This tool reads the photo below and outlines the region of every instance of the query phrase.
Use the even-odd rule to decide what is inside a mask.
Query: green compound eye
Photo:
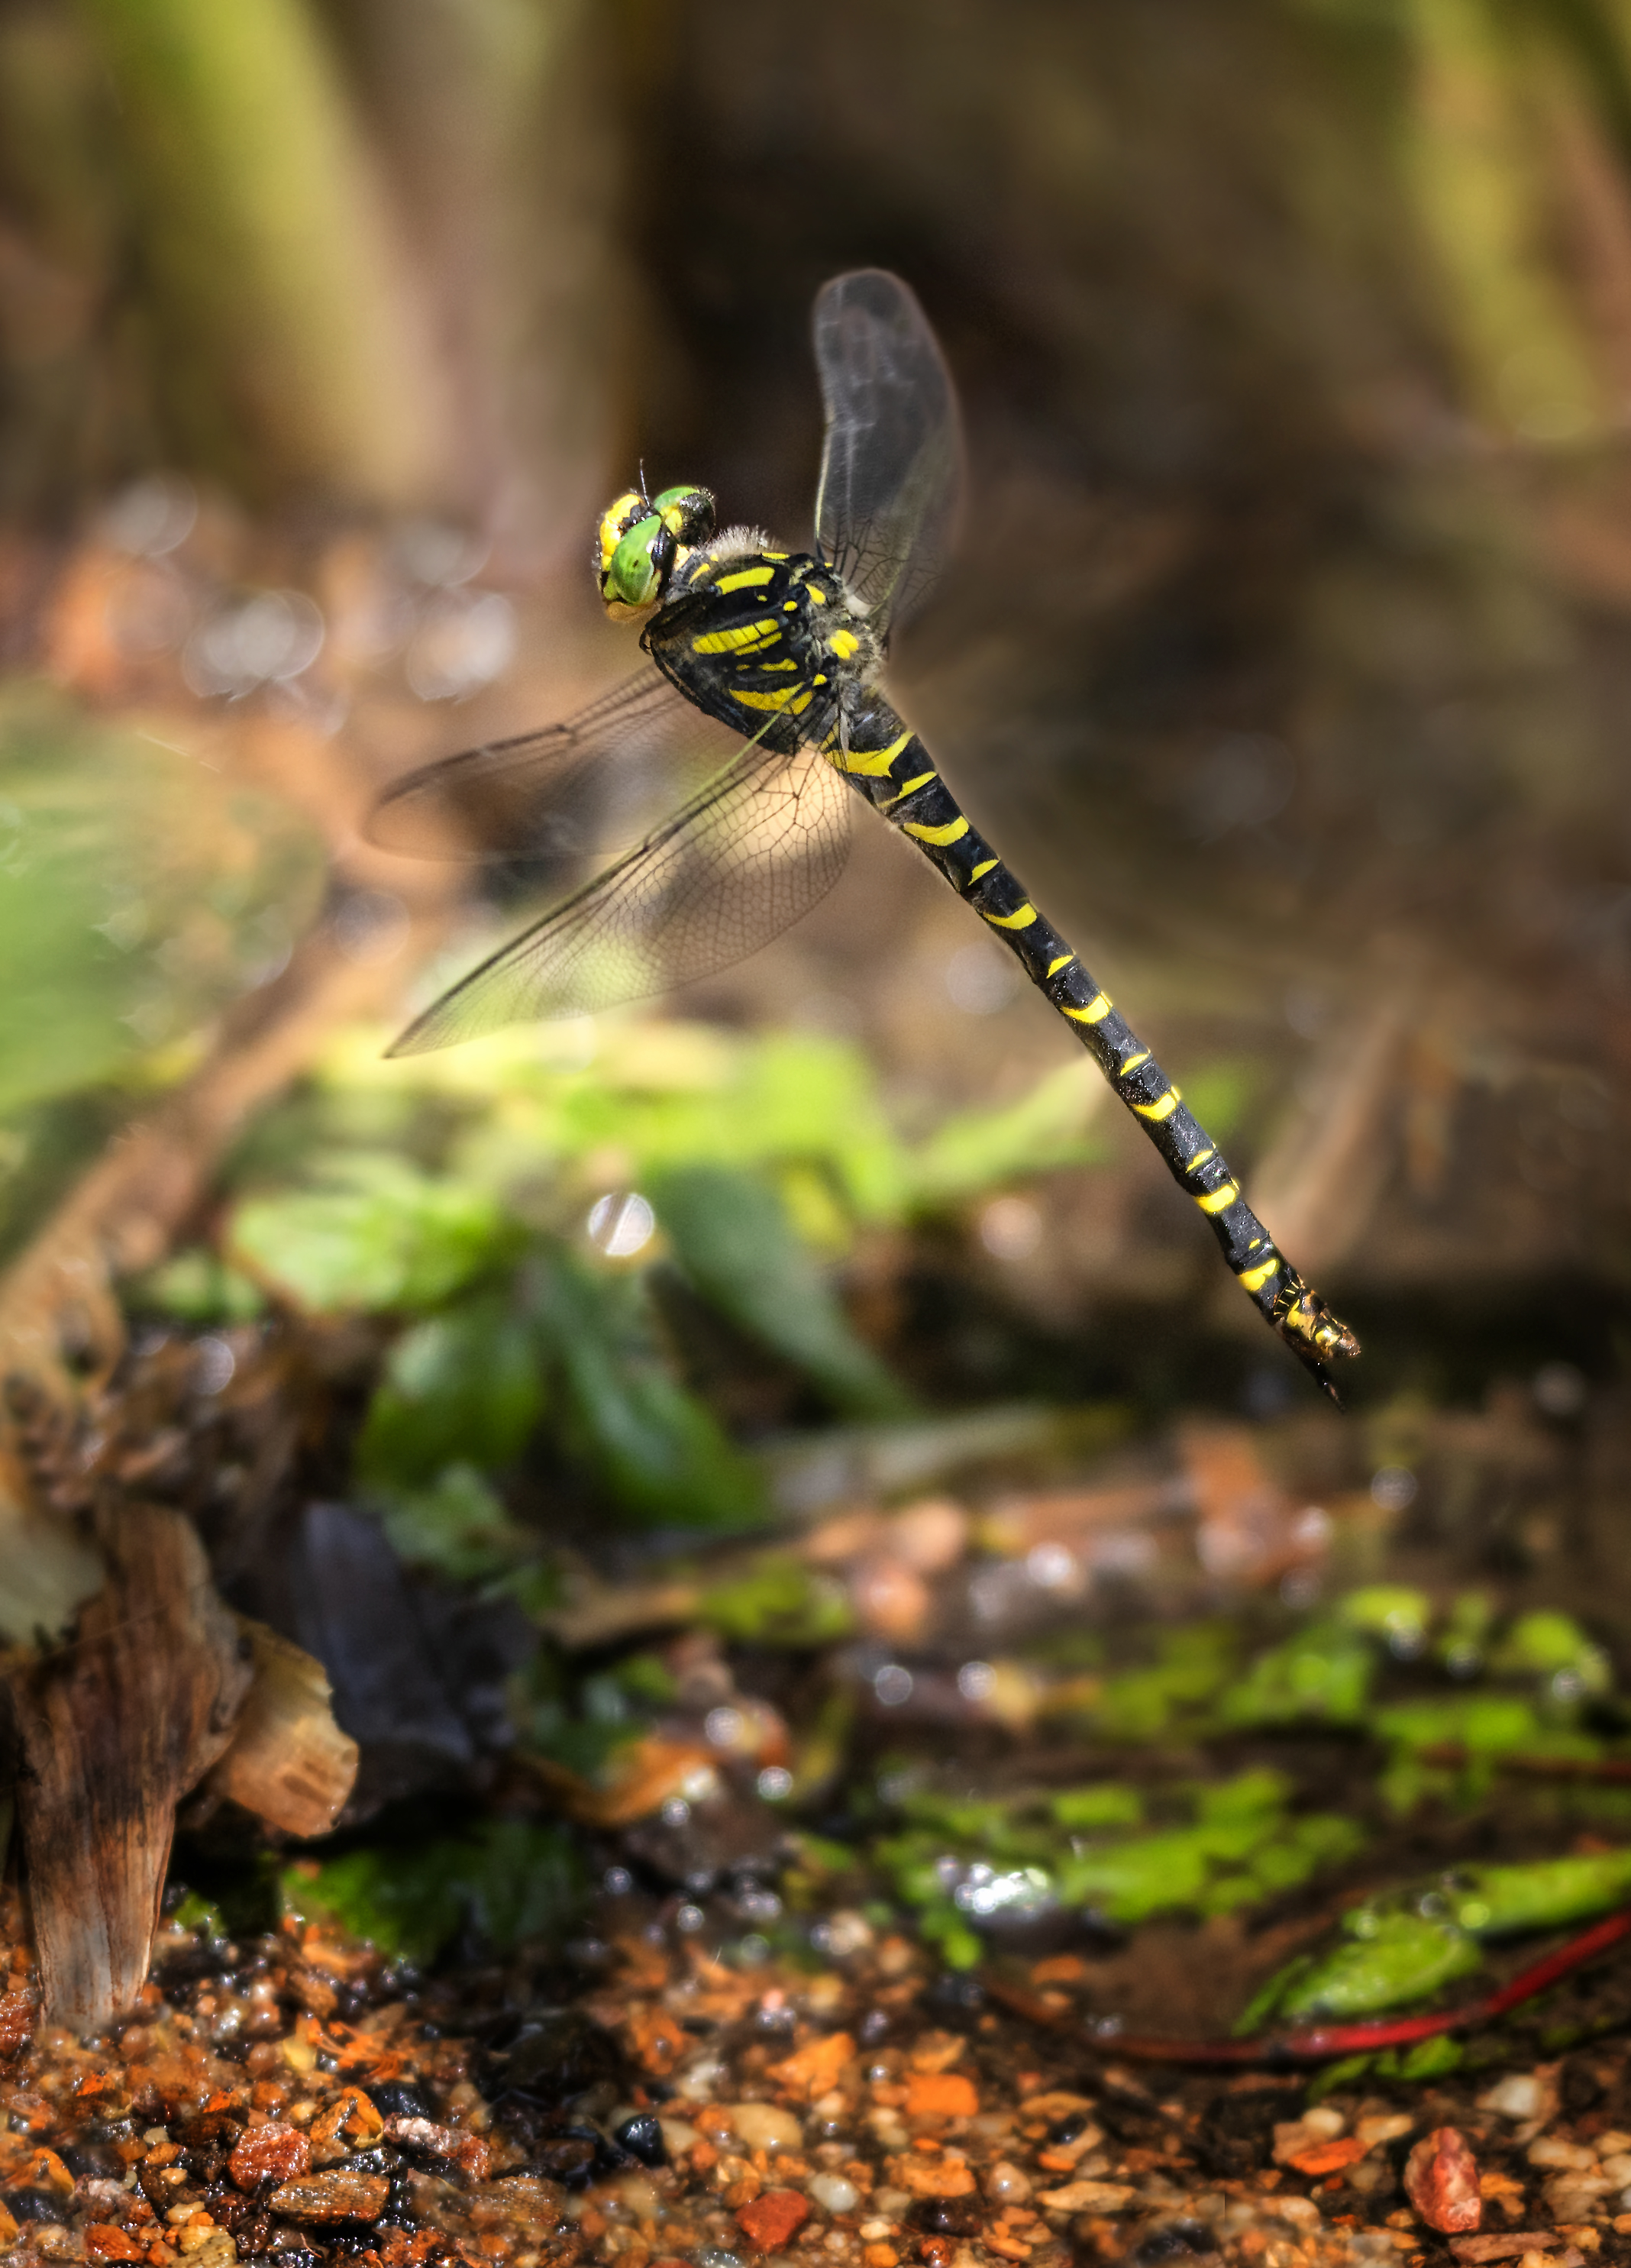
[[[653,500],[651,507],[680,546],[692,546],[713,535],[716,525],[716,504],[712,492],[695,485],[682,485],[665,490]]]
[[[638,521],[615,545],[602,583],[606,598],[636,608],[646,607],[657,597],[662,573],[653,552],[659,544],[669,549],[668,532],[660,519],[652,514]]]

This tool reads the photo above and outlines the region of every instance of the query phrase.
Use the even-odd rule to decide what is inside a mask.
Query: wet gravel
[[[304,1924],[239,1945],[169,1927],[141,2008],[110,2035],[85,2041],[34,2022],[32,1970],[16,1901],[5,1910],[0,2019],[0,2241],[19,2258],[229,2268],[234,2261],[537,2268],[584,2261],[616,2268],[975,2268],[1129,2260],[1141,2268],[1194,2257],[1256,2268],[1510,2260],[1525,2268],[1631,2259],[1631,2097],[1625,2043],[1610,2038],[1549,2063],[1435,2087],[1311,2099],[1306,2075],[1247,2071],[1224,2080],[1124,2067],[982,2004],[977,1989],[938,1977],[921,1949],[851,1915],[833,1918],[827,1962],[724,1959],[632,1899],[611,1899],[566,1970],[424,1982],[356,1942]],[[1068,2010],[1085,1965],[1070,1955],[1033,1963],[1029,1982]]]

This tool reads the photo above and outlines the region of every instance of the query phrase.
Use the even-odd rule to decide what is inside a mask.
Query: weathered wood
[[[304,1837],[327,1832],[351,1792],[358,1769],[358,1744],[338,1729],[331,1712],[332,1689],[321,1665],[312,1655],[259,1622],[239,1616],[238,1624],[253,1648],[254,1682],[231,1742],[209,1775],[208,1793],[229,1798],[283,1831]]]
[[[215,1594],[202,1548],[188,1520],[169,1507],[124,1504],[99,1516],[96,1533],[109,1573],[66,1645],[14,1664],[11,1683],[23,1761],[18,1804],[46,2016],[80,2033],[97,2030],[134,2001],[146,1977],[179,1800],[229,1744],[253,1674],[252,1645]]]

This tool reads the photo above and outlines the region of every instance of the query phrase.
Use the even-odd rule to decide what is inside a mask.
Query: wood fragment
[[[120,1504],[99,1513],[96,1538],[109,1568],[104,1587],[82,1613],[71,1644],[11,1659],[9,1680],[24,1763],[18,1793],[46,2017],[79,2033],[94,2032],[133,2003],[146,1977],[178,1801],[228,1744],[253,1674],[249,1645],[215,1594],[198,1535],[182,1513],[165,1506]]]
[[[298,1646],[257,1621],[239,1616],[237,1624],[253,1649],[253,1683],[229,1745],[208,1775],[207,1793],[235,1801],[271,1825],[299,1837],[328,1832],[355,1785],[359,1756],[357,1743],[340,1730],[331,1712],[332,1690],[320,1663]]]

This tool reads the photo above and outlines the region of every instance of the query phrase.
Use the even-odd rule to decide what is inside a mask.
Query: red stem
[[[1175,2040],[1119,2034],[1088,2043],[1119,2058],[1206,2064],[1234,2064],[1315,2061],[1400,2046],[1495,2021],[1631,1933],[1631,1908],[1608,1917],[1524,1970],[1493,1993],[1458,2008],[1422,2015],[1368,2021],[1246,2040]],[[1079,2020],[1055,2009],[1030,1993],[995,1979],[986,1979],[988,1995],[1028,2020],[1058,2029],[1080,2030]]]

